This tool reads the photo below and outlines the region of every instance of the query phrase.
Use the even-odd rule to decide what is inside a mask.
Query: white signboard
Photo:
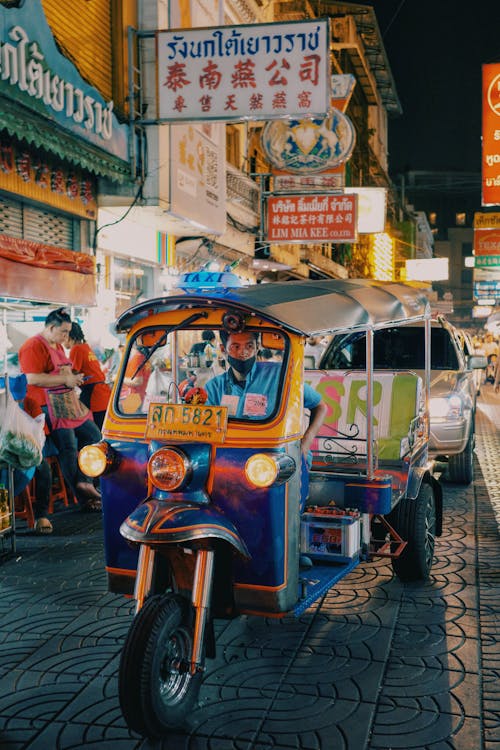
[[[171,146],[171,167],[170,171],[171,191],[171,213],[180,217],[187,217],[209,233],[220,235],[225,231],[226,223],[225,126],[221,123],[189,124],[174,125],[170,130]]]
[[[171,213],[196,223],[201,230],[220,236],[226,230],[226,180],[225,127],[224,123],[206,122],[196,124],[180,123],[172,125],[170,129],[170,151],[171,167],[169,171],[171,204]],[[170,17],[170,26],[180,26],[184,28],[199,27],[217,23],[222,11],[223,4],[215,0],[184,2],[171,0],[169,5]]]
[[[448,266],[449,262],[448,258],[432,258],[428,259],[412,259],[406,260],[406,279],[414,281],[427,281],[448,280],[449,276],[449,270]]]
[[[158,94],[158,119],[165,122],[207,120],[237,121],[251,119],[256,120],[327,115],[330,103],[329,26],[327,19],[309,21],[214,27],[199,29],[180,29],[157,32]]]
[[[386,216],[387,188],[355,187],[345,187],[343,192],[347,194],[358,194],[358,211],[357,230],[359,234],[367,234],[383,232],[385,228]]]

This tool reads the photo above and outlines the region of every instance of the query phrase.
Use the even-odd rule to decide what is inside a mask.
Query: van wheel
[[[447,478],[452,482],[463,484],[469,484],[473,481],[474,475],[474,453],[475,435],[473,427],[467,443],[463,452],[449,457],[447,471]]]
[[[201,671],[192,676],[189,671],[189,662],[192,650],[192,628],[189,622],[189,603],[182,597],[171,594],[150,597],[135,617],[128,634],[121,656],[119,671],[119,699],[122,712],[129,728],[148,738],[162,738],[172,730],[181,726],[197,701],[202,679]]]
[[[414,499],[403,498],[388,516],[389,522],[407,544],[402,554],[397,558],[392,558],[392,568],[402,582],[425,580],[429,578],[433,562],[436,531],[436,510],[434,493],[430,484],[422,483],[418,496]]]

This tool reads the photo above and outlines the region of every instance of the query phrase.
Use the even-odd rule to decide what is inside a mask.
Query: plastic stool
[[[15,497],[15,514],[16,518],[27,520],[26,521],[28,529],[33,529],[35,525],[34,513],[32,505],[34,494],[34,480],[30,480],[32,481],[22,490],[20,494]]]
[[[45,457],[48,463],[51,471],[52,479],[48,510],[50,514],[54,512],[54,502],[61,501],[67,508],[71,500],[76,505],[77,501],[73,494],[66,486],[60,465],[56,455],[55,455]]]

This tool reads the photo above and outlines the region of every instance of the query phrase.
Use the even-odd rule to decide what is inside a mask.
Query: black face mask
[[[243,375],[247,375],[252,368],[256,360],[255,356],[245,360],[238,359],[228,355],[228,361],[231,367],[235,369],[239,373]]]

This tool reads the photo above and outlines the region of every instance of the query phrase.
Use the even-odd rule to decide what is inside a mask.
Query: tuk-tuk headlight
[[[78,458],[78,463],[81,470],[86,476],[94,478],[102,475],[116,464],[116,454],[107,442],[103,441],[96,444],[90,444],[85,446],[79,451]]]
[[[275,455],[260,453],[252,456],[248,459],[245,465],[245,475],[248,481],[256,487],[262,488],[281,483],[290,478],[293,474],[296,467],[295,462],[291,457],[286,454]]]
[[[165,491],[173,491],[180,488],[186,480],[191,475],[191,463],[188,458],[180,449],[172,448],[161,448],[153,454],[149,460],[147,469],[149,478],[152,483],[157,489]]]

